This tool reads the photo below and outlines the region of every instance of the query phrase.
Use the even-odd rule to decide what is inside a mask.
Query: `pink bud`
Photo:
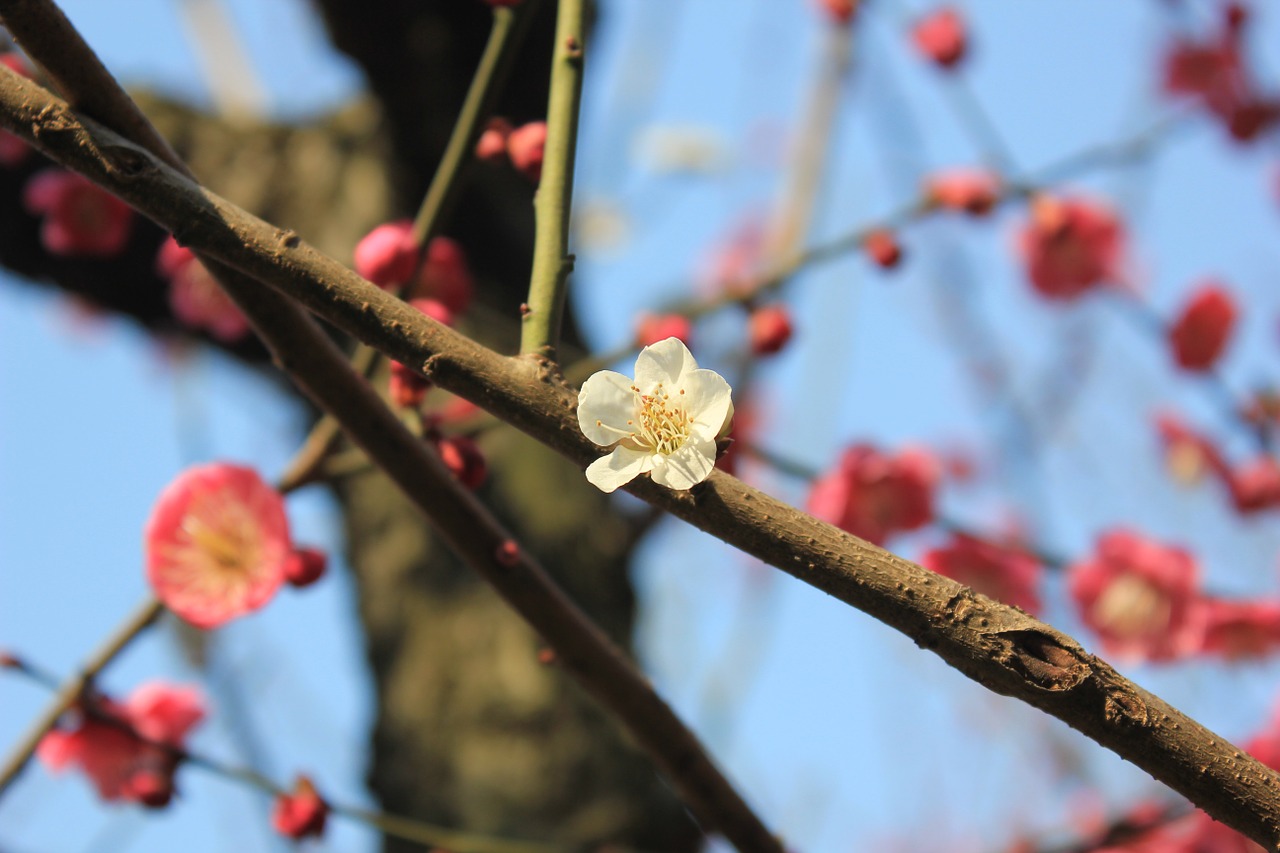
[[[388,390],[388,394],[393,404],[401,408],[412,409],[419,407],[425,398],[427,391],[431,388],[431,383],[415,371],[397,361],[391,361]]]
[[[325,574],[327,567],[327,555],[325,551],[312,547],[296,547],[286,560],[284,571],[286,581],[291,585],[297,588],[306,587],[316,582]]]
[[[642,347],[650,345],[674,336],[686,344],[690,342],[692,330],[690,319],[677,314],[657,315],[644,314],[639,320],[635,337],[635,344]]]
[[[863,241],[862,247],[872,261],[882,268],[889,269],[895,268],[900,262],[903,254],[901,246],[892,231],[885,229],[876,229],[867,234]]]
[[[507,140],[508,153],[515,168],[535,182],[540,179],[547,135],[547,127],[545,122],[540,121],[526,124],[512,131]]]
[[[794,333],[789,312],[784,306],[776,304],[759,308],[752,312],[749,321],[749,334],[751,350],[757,356],[776,354],[787,344]]]
[[[964,21],[957,9],[949,5],[937,9],[917,21],[911,30],[911,38],[917,49],[923,56],[943,68],[949,69],[955,67],[963,58],[967,49],[967,35]]]
[[[509,121],[501,117],[495,117],[490,119],[477,141],[475,152],[477,158],[484,161],[495,162],[506,158],[508,139],[512,131],[512,126]]]
[[[445,465],[464,486],[473,490],[479,488],[487,477],[487,463],[481,451],[473,440],[465,436],[441,437],[437,442],[437,449]]]
[[[955,169],[936,173],[925,180],[925,195],[930,203],[939,207],[969,214],[973,216],[981,216],[991,211],[999,199],[1001,191],[998,176],[984,170],[968,169]]]
[[[1169,338],[1175,358],[1180,367],[1189,371],[1207,371],[1217,363],[1228,343],[1237,319],[1236,303],[1227,290],[1213,281],[1204,284],[1193,294],[1169,330]]]
[[[401,285],[407,282],[416,267],[418,248],[412,233],[412,222],[407,219],[377,226],[357,244],[354,253],[355,270],[363,277],[378,286],[385,288]]]
[[[271,821],[273,828],[283,836],[293,839],[312,837],[318,838],[323,835],[329,808],[319,794],[315,786],[307,776],[301,775],[297,778],[293,793],[278,795],[272,809]]]
[[[857,10],[858,0],[818,0],[819,4],[832,22],[839,24],[847,24],[851,22]]]
[[[414,290],[415,295],[435,300],[455,315],[464,314],[473,299],[474,279],[469,267],[465,253],[460,244],[444,236],[433,238],[429,244],[425,262]]]
[[[447,326],[454,326],[454,313],[443,303],[431,298],[412,298],[409,303],[423,314],[440,323]]]
[[[496,560],[502,565],[511,568],[519,565],[521,558],[521,554],[520,549],[517,543],[511,540],[506,540],[497,548],[495,556]]]

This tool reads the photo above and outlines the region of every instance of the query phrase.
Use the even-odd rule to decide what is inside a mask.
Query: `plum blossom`
[[[1166,466],[1174,480],[1186,486],[1200,481],[1209,473],[1226,480],[1230,477],[1226,460],[1211,439],[1195,431],[1178,416],[1167,411],[1156,415],[1156,427],[1164,450]]]
[[[608,493],[647,472],[657,484],[684,491],[705,480],[714,468],[718,439],[728,433],[733,413],[730,385],[719,374],[699,367],[687,347],[674,336],[644,348],[637,357],[634,380],[614,371],[599,371],[587,379],[579,393],[578,422],[586,437],[600,446],[613,448],[611,453],[593,462],[586,470],[587,481]]]
[[[161,246],[156,259],[157,274],[169,281],[169,303],[175,317],[189,328],[205,330],[216,339],[226,343],[233,343],[244,337],[251,329],[248,320],[204,266],[191,251],[180,246],[171,235]]]
[[[1018,245],[1026,264],[1028,276],[1035,290],[1048,299],[1073,300],[1099,284],[1120,280],[1126,242],[1124,226],[1109,208],[1103,204],[1078,198],[1041,195],[1032,201],[1030,220],[1018,236]]]
[[[1106,653],[1127,661],[1167,661],[1201,650],[1204,637],[1204,612],[1199,599],[1197,564],[1191,554],[1181,548],[1165,546],[1127,530],[1111,530],[1099,538],[1094,555],[1068,568],[1068,586],[1086,624],[1099,636]]]
[[[149,682],[136,689],[126,701],[118,702],[103,696],[92,697],[90,707],[82,710],[74,725],[49,731],[40,742],[35,755],[55,772],[77,764],[93,783],[102,799],[135,801],[150,807],[167,805],[173,793],[173,777],[179,757],[163,747],[181,748],[186,735],[205,716],[205,703],[199,691],[192,687],[175,686],[161,682]]]
[[[1280,601],[1243,601],[1206,598],[1201,601],[1205,621],[1204,652],[1221,655],[1229,660],[1260,657],[1271,653],[1280,648]]]
[[[808,509],[814,516],[881,546],[892,533],[919,529],[933,519],[933,493],[939,477],[938,465],[932,455],[920,449],[907,449],[895,456],[890,456],[867,444],[857,444],[845,450],[835,470],[817,479],[809,496]]]
[[[41,244],[50,254],[65,256],[113,257],[123,250],[132,232],[134,215],[132,209],[126,204],[80,175],[57,168],[51,168],[38,173],[29,180],[23,191],[23,205],[29,213],[43,217],[40,233]]]
[[[287,565],[292,550],[282,496],[251,469],[221,462],[188,468],[164,490],[155,505],[145,531],[147,577],[158,598],[173,612],[198,628],[212,628],[265,605],[285,581]]]
[[[1018,550],[1004,547],[966,534],[956,533],[945,546],[927,551],[921,558],[920,564],[933,571],[970,586],[983,595],[1020,608],[1032,614],[1039,612],[1040,602],[1036,589],[1040,574],[1040,566],[1035,559]]]

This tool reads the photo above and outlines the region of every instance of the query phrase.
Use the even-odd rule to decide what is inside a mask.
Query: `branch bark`
[[[674,492],[645,481],[632,483],[630,492],[890,625],[994,692],[1020,699],[1055,716],[1145,770],[1220,820],[1270,849],[1280,849],[1280,776],[1164,701],[1125,678],[1070,637],[1045,624],[810,517],[718,471],[691,493]],[[40,88],[9,72],[0,76],[0,124],[122,198],[175,233],[181,241],[293,297],[330,322],[403,363],[419,365],[432,382],[478,404],[582,466],[601,453],[576,428],[574,391],[561,383],[551,365],[537,358],[505,358],[434,322],[303,243],[295,233],[270,226],[183,178],[137,147],[72,111]]]

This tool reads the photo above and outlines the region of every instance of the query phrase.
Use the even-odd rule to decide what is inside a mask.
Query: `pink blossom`
[[[539,121],[526,124],[512,131],[507,140],[507,151],[515,168],[526,175],[530,180],[538,181],[541,176],[547,132],[546,122]]]
[[[158,681],[139,686],[124,704],[99,696],[92,699],[92,709],[81,711],[74,727],[51,730],[41,741],[36,753],[39,759],[56,772],[77,764],[94,784],[102,798],[109,801],[130,800],[154,807],[166,805],[173,793],[173,777],[179,758],[163,746],[181,748],[188,732],[202,720],[205,714],[204,700],[195,688],[173,686]]]
[[[1170,95],[1185,97],[1197,103],[1220,122],[1235,140],[1243,142],[1251,141],[1280,119],[1280,102],[1260,94],[1245,65],[1241,49],[1241,37],[1247,18],[1238,13],[1239,5],[1232,4],[1226,9],[1222,33],[1200,40],[1180,39],[1170,46],[1165,56],[1163,72],[1163,88]]]
[[[285,580],[285,565],[291,551],[287,520],[281,495],[263,481],[253,469],[223,463],[215,463],[188,468],[161,493],[145,529],[147,576],[157,596],[169,609],[198,628],[213,628],[265,605]]]
[[[945,69],[954,68],[966,55],[968,39],[965,22],[958,10],[951,6],[942,6],[922,17],[912,26],[911,37],[918,52],[925,58]]]
[[[134,216],[132,209],[126,204],[81,176],[58,168],[51,168],[38,173],[27,182],[23,192],[24,207],[30,214],[44,217],[40,233],[42,246],[53,255],[108,257],[114,256],[123,250],[131,234]]]
[[[205,330],[215,338],[226,343],[233,343],[243,338],[250,330],[249,321],[204,266],[190,251],[181,247],[171,235],[161,246],[157,256],[156,269],[160,276],[169,280],[169,303],[175,317],[189,328]]]
[[[1280,504],[1280,463],[1273,457],[1266,455],[1249,462],[1235,467],[1226,472],[1226,481],[1234,507],[1241,514],[1250,514],[1271,508]]]
[[[1171,413],[1166,412],[1156,415],[1156,425],[1164,450],[1167,469],[1175,480],[1184,484],[1192,484],[1202,479],[1208,472],[1225,479],[1229,476],[1225,459],[1210,439],[1194,431],[1179,417]]]
[[[271,821],[273,828],[283,836],[293,839],[301,839],[309,837],[319,838],[323,835],[329,808],[310,779],[301,775],[297,778],[293,793],[278,795],[272,809]]]
[[[1102,204],[1077,198],[1058,198],[1041,194],[1031,204],[1031,218],[1018,235],[1018,246],[1027,268],[1027,274],[1035,290],[1049,299],[1068,300],[1077,298],[1094,286],[1120,278],[1120,267],[1125,249],[1125,235],[1123,227],[1112,211]]]
[[[1040,610],[1040,601],[1036,590],[1042,568],[1036,560],[1023,552],[960,533],[955,533],[947,545],[927,551],[921,558],[921,564],[931,570],[971,587],[986,596],[1034,614]]]
[[[1280,648],[1280,601],[1232,601],[1205,597],[1200,604],[1204,610],[1205,629],[1203,652],[1219,654],[1230,660],[1263,656]]]
[[[940,474],[933,456],[922,450],[908,449],[895,456],[888,456],[866,443],[848,448],[843,454],[836,468],[816,481],[809,497],[808,508],[813,515],[871,542],[882,545],[892,533],[919,529],[933,519],[933,492]]]
[[[1085,623],[1098,635],[1107,654],[1126,661],[1167,661],[1196,652],[1202,647],[1204,636],[1203,610],[1198,606],[1198,567],[1193,557],[1181,548],[1165,546],[1126,530],[1113,530],[1100,536],[1094,555],[1071,566],[1068,571],[1068,587]]]

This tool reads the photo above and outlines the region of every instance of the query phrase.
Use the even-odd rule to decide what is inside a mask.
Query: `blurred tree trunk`
[[[379,706],[367,779],[387,811],[484,833],[586,846],[608,843],[670,851],[696,850],[700,833],[649,763],[554,663],[539,662],[539,641],[495,596],[440,546],[415,511],[377,474],[369,472],[337,484]],[[379,222],[413,213],[445,142],[489,29],[490,10],[481,0],[317,0],[336,44],[367,71],[372,97],[305,127],[224,122],[157,98],[139,97],[145,109],[201,178],[215,190],[345,261],[361,235]],[[576,470],[537,444],[504,428],[484,436],[492,474],[482,495],[577,600],[619,643],[629,644],[634,605],[626,563],[640,524],[620,517]],[[36,222],[21,210],[20,187],[41,164],[36,160],[0,176],[0,262],[24,275],[71,291],[167,334],[186,335],[173,320],[151,262],[162,234],[148,225],[138,230],[124,256],[105,262],[50,257],[37,245]],[[470,330],[491,345],[510,349],[527,279],[533,232],[532,187],[511,169],[477,168],[467,177],[467,190],[441,230],[466,247],[480,286],[479,299],[511,324]],[[535,26],[500,110],[520,122],[543,116],[551,25],[549,13]],[[246,344],[233,352],[243,359],[265,362],[261,348]],[[411,849],[389,840],[386,851]]]

